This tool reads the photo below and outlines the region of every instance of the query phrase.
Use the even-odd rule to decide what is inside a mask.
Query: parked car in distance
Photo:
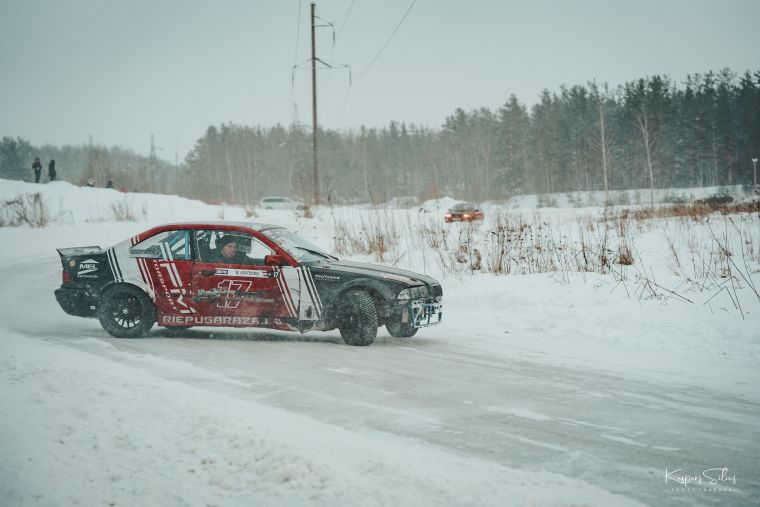
[[[442,289],[439,281],[425,275],[390,267],[340,260],[287,229],[279,226],[252,222],[172,223],[155,227],[105,249],[98,246],[89,246],[58,249],[62,265],[62,284],[54,293],[61,308],[70,315],[97,318],[107,333],[120,338],[143,337],[155,324],[178,331],[197,326],[254,327],[303,332],[338,329],[346,345],[371,345],[381,325],[394,337],[409,338],[420,328],[438,324],[442,314]]]
[[[259,207],[263,209],[295,210],[305,210],[306,206],[301,202],[285,197],[276,197],[264,197],[259,203]]]
[[[388,202],[388,206],[392,208],[409,208],[417,206],[420,202],[416,196],[399,196],[393,198]]]
[[[448,210],[444,218],[446,223],[449,223],[457,221],[462,221],[467,222],[483,220],[484,218],[484,213],[475,203],[458,203]]]
[[[716,193],[707,197],[695,200],[695,204],[701,205],[705,205],[711,207],[717,207],[725,205],[734,201],[733,197],[727,194],[723,193]]]

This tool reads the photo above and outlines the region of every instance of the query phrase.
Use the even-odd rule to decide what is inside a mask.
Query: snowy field
[[[0,505],[701,505],[757,505],[760,501],[760,298],[760,216],[714,214],[706,221],[674,219],[604,223],[601,208],[534,208],[528,200],[486,206],[486,221],[474,226],[441,223],[449,198],[411,209],[315,208],[311,219],[283,211],[260,211],[256,220],[289,226],[323,247],[356,260],[387,263],[437,276],[444,286],[444,322],[409,339],[391,338],[383,327],[372,347],[345,347],[337,331],[305,333],[197,328],[176,335],[156,327],[145,339],[125,340],[108,336],[96,320],[68,316],[58,307],[52,291],[60,285],[61,267],[55,248],[88,245],[107,246],[162,222],[246,218],[245,209],[209,205],[176,197],[74,187],[64,182],[40,185],[0,180],[2,202],[39,191],[47,227],[0,227],[0,408]],[[511,273],[494,275],[497,215],[531,232],[531,251],[511,245],[513,257],[499,264]],[[587,244],[591,255],[609,252],[609,266],[591,263],[584,273],[575,269]],[[622,251],[630,251],[634,264],[617,264],[614,258]],[[381,235],[388,244],[378,251],[363,247]]]

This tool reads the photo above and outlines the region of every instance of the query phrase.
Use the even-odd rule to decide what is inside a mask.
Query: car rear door
[[[191,230],[179,229],[160,232],[132,246],[128,253],[136,260],[141,278],[153,293],[157,311],[158,324],[163,326],[182,325],[177,323],[193,316],[195,312],[190,296],[192,266],[191,243]]]

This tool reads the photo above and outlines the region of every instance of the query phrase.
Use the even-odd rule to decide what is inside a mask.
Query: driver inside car
[[[238,240],[235,236],[230,235],[226,235],[217,240],[215,249],[212,253],[210,258],[211,262],[235,264],[248,263],[249,259],[241,250],[239,247]]]

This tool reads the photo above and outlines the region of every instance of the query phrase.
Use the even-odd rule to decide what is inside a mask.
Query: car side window
[[[166,231],[155,235],[131,247],[130,254],[134,257],[168,260],[191,260],[190,243],[190,231],[186,230],[177,230],[175,231]]]
[[[196,232],[197,251],[201,262],[233,264],[264,265],[264,257],[274,253],[271,249],[249,234],[235,231],[203,230]]]

